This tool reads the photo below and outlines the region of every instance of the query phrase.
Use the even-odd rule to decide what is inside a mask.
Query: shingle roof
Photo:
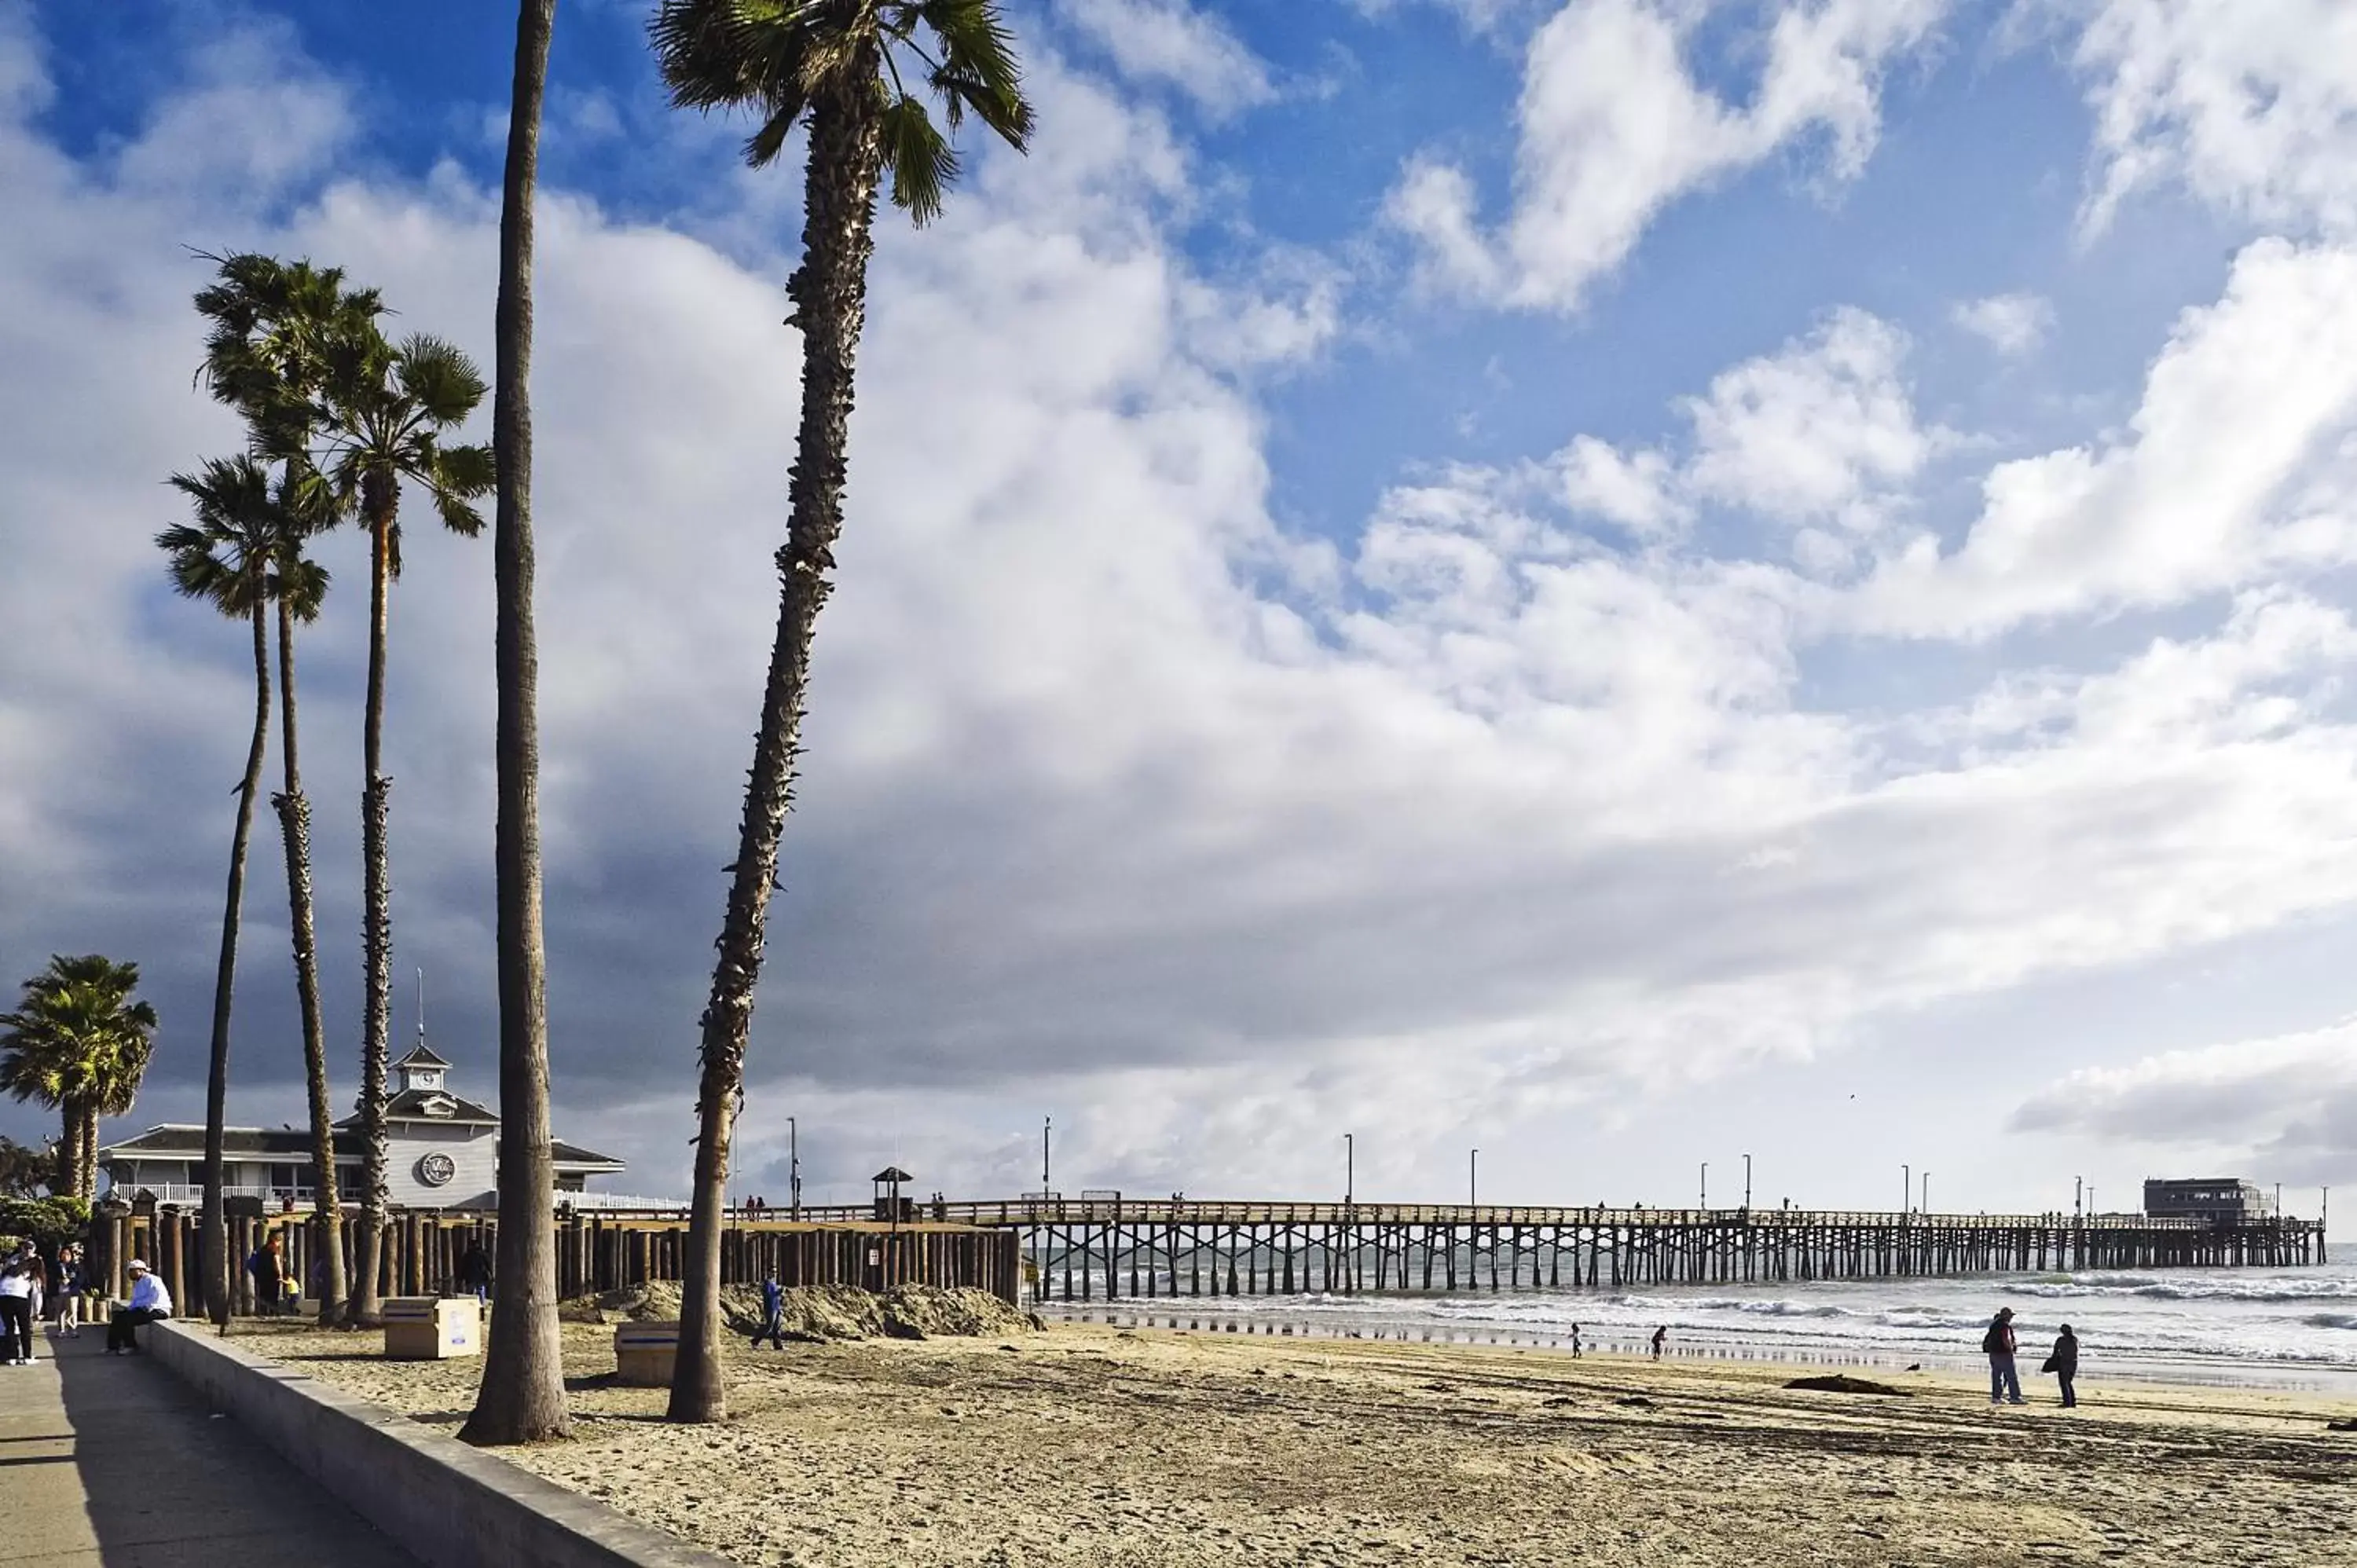
[[[202,1158],[204,1128],[188,1124],[159,1124],[100,1150],[101,1158]],[[302,1130],[224,1129],[224,1153],[231,1157],[263,1157],[291,1163],[307,1163],[311,1151],[309,1133]],[[619,1170],[628,1168],[620,1159],[560,1140],[552,1140],[552,1158],[560,1167]],[[357,1132],[344,1126],[334,1134],[338,1163],[358,1162],[361,1156],[361,1142]]]
[[[619,1171],[626,1167],[623,1161],[561,1140],[552,1140],[552,1157],[556,1165],[606,1168]]]
[[[396,1069],[410,1067],[439,1068],[447,1069],[454,1065],[430,1050],[421,1042],[402,1058],[392,1064]]]
[[[495,1111],[447,1090],[415,1090],[398,1092],[388,1100],[384,1114],[388,1120],[425,1121],[443,1124],[472,1123],[496,1126],[500,1119]],[[451,1101],[452,1109],[447,1115],[428,1115],[423,1108],[429,1100]],[[357,1114],[336,1123],[339,1128],[357,1127],[359,1121]]]

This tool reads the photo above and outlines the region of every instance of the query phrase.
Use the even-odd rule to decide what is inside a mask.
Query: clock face
[[[420,1181],[430,1187],[445,1186],[455,1177],[457,1168],[454,1159],[447,1154],[436,1152],[425,1155],[416,1163],[415,1173]]]

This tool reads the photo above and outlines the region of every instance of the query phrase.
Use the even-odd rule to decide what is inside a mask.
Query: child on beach
[[[1569,1347],[1571,1356],[1575,1359],[1580,1359],[1582,1352],[1581,1325],[1573,1322],[1569,1328]]]
[[[1667,1339],[1667,1329],[1665,1325],[1657,1327],[1651,1338],[1652,1359],[1657,1361],[1663,1358]]]

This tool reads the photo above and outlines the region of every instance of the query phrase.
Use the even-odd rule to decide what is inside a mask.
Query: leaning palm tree
[[[193,502],[197,521],[170,526],[156,536],[177,592],[250,624],[255,679],[254,718],[246,765],[240,783],[212,1007],[206,1121],[199,1273],[206,1310],[217,1326],[227,1326],[231,1306],[227,1231],[223,1209],[224,1134],[232,1007],[247,854],[268,738],[272,682],[266,639],[272,560],[279,524],[265,466],[251,456],[210,461],[199,475],[175,474],[169,481]]]
[[[929,112],[929,95],[953,134],[969,113],[1019,151],[1033,127],[1010,38],[992,0],[660,0],[651,25],[651,42],[674,105],[702,111],[749,109],[757,122],[744,156],[757,168],[777,160],[797,124],[808,128],[802,260],[785,285],[803,346],[800,424],[790,482],[788,541],[775,557],[781,579],[780,612],[715,976],[700,1026],[699,1132],[679,1353],[668,1414],[675,1421],[716,1421],[726,1413],[717,1348],[720,1232],[730,1147],[781,831],[790,802],[815,620],[828,596],[846,471],[846,436],[878,185],[888,169],[891,199],[920,225],[937,216],[960,159]]]
[[[371,620],[364,730],[364,784],[361,819],[364,864],[364,1016],[359,1124],[363,1148],[350,1323],[372,1324],[382,1316],[377,1267],[385,1221],[387,1155],[385,1116],[392,981],[392,938],[388,822],[390,780],[382,770],[390,589],[401,568],[400,494],[404,481],[424,488],[447,528],[467,537],[479,532],[483,521],[472,502],[493,488],[494,460],[488,446],[447,443],[447,435],[472,413],[487,391],[478,369],[454,344],[420,333],[393,344],[370,322],[331,342],[318,411],[319,467],[341,504],[355,507],[371,542]]]
[[[201,375],[218,398],[245,416],[253,450],[278,466],[274,491],[282,526],[271,594],[276,607],[284,788],[271,799],[281,826],[307,1080],[318,1256],[323,1265],[322,1323],[336,1321],[346,1299],[340,1205],[320,993],[309,843],[310,811],[300,781],[294,628],[315,618],[327,585],[327,573],[301,555],[301,541],[335,521],[338,498],[310,462],[309,446],[321,416],[322,390],[338,346],[371,332],[383,307],[375,291],[344,287],[342,270],[244,252],[217,258],[218,280],[195,298],[210,327]]]
[[[87,1200],[94,1195],[99,1118],[128,1113],[145,1074],[158,1018],[152,1005],[133,997],[139,981],[136,964],[115,962],[101,955],[57,956],[42,973],[24,982],[18,1008],[0,1018],[0,1088],[20,1101],[37,1100],[61,1113],[60,1191]]]
[[[500,1306],[492,1317],[479,1398],[460,1436],[479,1444],[531,1442],[569,1434],[556,1294],[541,867],[537,811],[536,642],[533,612],[533,551],[530,499],[532,441],[529,396],[534,194],[539,132],[555,0],[520,0],[501,220],[500,278],[497,306],[493,432],[497,474],[494,538],[498,707],[496,862],[501,1123],[498,1163]]]

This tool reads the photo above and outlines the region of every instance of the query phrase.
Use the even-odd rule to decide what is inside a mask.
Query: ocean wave
[[[2139,1274],[2090,1274],[2005,1283],[1998,1287],[2008,1294],[2046,1299],[2128,1297],[2164,1301],[2252,1303],[2256,1304],[2331,1300],[2357,1300],[2357,1278],[2266,1275],[2244,1278],[2221,1278],[2211,1274],[2175,1278]]]

